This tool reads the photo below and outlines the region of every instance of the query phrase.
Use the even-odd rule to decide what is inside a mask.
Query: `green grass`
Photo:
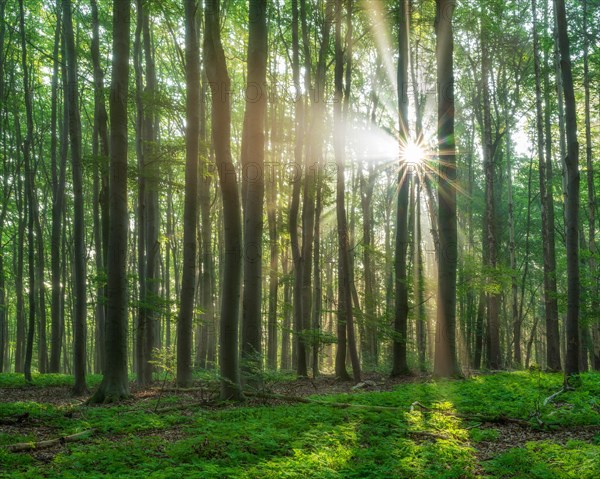
[[[32,373],[32,382],[28,383],[25,379],[23,374],[17,373],[2,373],[0,376],[0,388],[14,388],[35,387],[39,388],[48,387],[58,387],[71,386],[74,384],[74,380],[73,376],[62,374],[46,374]],[[102,380],[102,375],[86,375],[87,383],[89,387],[96,387]]]
[[[99,432],[90,440],[65,446],[46,464],[27,454],[13,454],[0,449],[0,477],[31,478],[47,477],[76,478],[124,477],[135,478],[321,478],[531,478],[572,478],[583,479],[600,477],[600,437],[593,443],[573,441],[563,445],[549,441],[529,442],[525,447],[509,450],[480,464],[474,450],[478,441],[494,441],[500,433],[495,429],[466,428],[477,424],[438,413],[410,412],[409,407],[415,400],[431,407],[468,415],[508,416],[526,419],[537,409],[544,421],[556,427],[599,425],[600,374],[584,374],[580,390],[559,396],[559,405],[542,406],[542,400],[561,387],[562,377],[557,374],[519,372],[476,377],[465,381],[437,381],[399,385],[395,391],[318,396],[319,400],[398,407],[398,411],[377,412],[355,408],[340,409],[314,404],[222,408],[217,410],[191,409],[153,415],[154,400],[110,407],[90,407],[71,409],[72,414],[65,414],[65,408],[32,402],[0,403],[0,418],[29,411],[32,420],[52,429],[57,436],[94,428]],[[70,379],[58,376],[53,379],[36,377],[33,382],[68,385]],[[0,445],[35,439],[2,435],[0,425]],[[161,407],[179,404],[180,398],[172,396],[161,399]],[[15,378],[0,375],[0,388],[18,382]],[[446,438],[423,437],[422,432]]]

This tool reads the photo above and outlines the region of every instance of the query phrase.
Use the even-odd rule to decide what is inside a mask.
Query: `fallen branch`
[[[465,420],[474,421],[480,425],[483,423],[498,423],[502,424],[507,423],[512,423],[517,424],[523,427],[531,427],[531,423],[527,420],[509,417],[504,415],[496,416],[487,416],[475,415],[471,416],[463,414],[448,412],[441,410],[432,408],[425,406],[417,401],[414,401],[410,407],[410,412],[414,411],[417,407],[426,412],[436,412],[449,417],[453,417]],[[545,425],[538,416],[533,416],[537,421],[539,426],[543,427]]]
[[[564,387],[560,389],[560,390],[546,398],[543,403],[544,406],[548,405],[548,404],[553,402],[558,396],[565,392],[573,390],[573,388],[569,387]]]
[[[179,387],[181,388],[175,387],[167,387],[165,388],[160,388],[160,391],[165,392],[183,393],[196,392],[204,391],[208,392],[208,388],[204,387],[191,387],[187,388]]]
[[[453,439],[453,437],[441,434],[434,433],[426,431],[409,431],[408,430],[407,435],[414,436],[430,438],[436,439],[449,440]]]
[[[149,413],[154,413],[158,414],[163,413],[187,409],[191,407],[201,406],[205,406],[208,404],[207,401],[202,401],[198,402],[192,402],[181,405],[157,409],[150,411],[145,411]]]
[[[417,407],[425,411],[432,411],[432,408],[425,406],[419,402],[417,401],[416,401],[411,404],[410,409],[411,413]]]
[[[32,450],[36,450],[48,448],[56,445],[80,441],[87,438],[96,431],[94,428],[89,430],[83,431],[78,433],[53,439],[36,442],[26,442],[3,446],[9,451],[14,452],[20,452]]]

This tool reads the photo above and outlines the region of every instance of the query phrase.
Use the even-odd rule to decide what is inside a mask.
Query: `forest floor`
[[[132,397],[118,405],[92,407],[70,396],[71,376],[38,374],[30,386],[17,374],[0,374],[0,478],[31,478],[50,477],[73,478],[123,477],[134,478],[393,478],[557,478],[597,479],[600,475],[600,373],[583,373],[578,390],[564,392],[545,405],[544,400],[562,388],[562,375],[528,371],[475,375],[467,379],[437,381],[425,376],[392,381],[382,375],[370,374],[360,388],[326,377],[314,380],[293,380],[290,376],[273,375],[265,378],[264,387],[241,404],[215,402],[216,380],[209,375],[198,376],[194,390],[176,390],[165,381],[145,390],[132,387]],[[86,431],[76,442],[61,440],[49,447],[20,452],[10,451],[10,445],[61,438]],[[88,383],[92,389],[98,385],[100,376],[91,376]]]

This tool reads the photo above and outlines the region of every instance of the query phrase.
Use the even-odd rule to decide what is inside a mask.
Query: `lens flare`
[[[421,166],[425,161],[427,154],[423,146],[420,144],[412,140],[408,140],[406,144],[401,146],[400,155],[401,153],[401,161],[410,166],[417,167]]]

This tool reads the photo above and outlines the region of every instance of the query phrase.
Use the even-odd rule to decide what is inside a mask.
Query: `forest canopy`
[[[104,375],[90,401],[114,402],[129,396],[129,372],[140,386],[148,386],[167,370],[181,387],[190,387],[197,372],[218,370],[221,399],[240,399],[274,371],[294,372],[300,378],[329,374],[358,384],[372,370],[396,377],[431,373],[439,377],[459,377],[469,371],[537,368],[565,374],[567,388],[583,370],[600,368],[600,298],[596,236],[600,98],[600,4],[594,0],[393,0],[160,0],[0,0],[0,373],[65,373],[74,375],[73,394],[87,394],[89,373]]]

